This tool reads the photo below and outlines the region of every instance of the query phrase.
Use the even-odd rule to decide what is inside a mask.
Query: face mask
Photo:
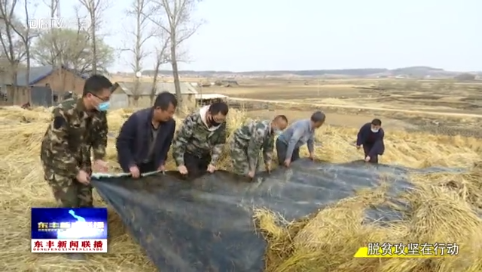
[[[378,129],[373,129],[372,127],[371,131],[374,133],[376,133],[380,130]]]
[[[110,102],[103,102],[99,104],[97,108],[99,111],[103,112],[108,110],[110,106]]]
[[[278,136],[283,132],[279,129],[273,129],[273,131],[274,135]]]
[[[211,118],[209,123],[213,126],[215,127],[220,125],[220,123],[215,122],[213,118]]]

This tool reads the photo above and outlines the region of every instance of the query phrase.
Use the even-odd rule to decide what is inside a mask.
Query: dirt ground
[[[410,84],[404,81],[390,81],[391,87],[384,90],[377,89],[378,81],[343,81],[339,80],[318,82],[314,81],[306,82],[281,80],[277,81],[259,81],[251,80],[247,82],[238,81],[240,86],[228,87],[213,86],[201,89],[200,93],[211,94],[215,93],[229,96],[232,106],[247,109],[251,117],[269,118],[277,114],[286,114],[290,120],[308,118],[314,110],[322,110],[328,114],[327,124],[338,126],[358,127],[376,117],[381,119],[386,130],[426,131],[439,134],[482,137],[482,132],[479,125],[482,118],[482,83],[467,84],[452,83],[447,87],[436,81],[420,83],[417,88],[412,87],[405,89],[403,84]]]

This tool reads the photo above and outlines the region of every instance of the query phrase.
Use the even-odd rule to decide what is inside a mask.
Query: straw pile
[[[418,271],[482,271],[482,256],[478,253],[482,242],[482,221],[477,215],[482,204],[482,187],[479,183],[482,175],[482,166],[476,164],[481,161],[482,141],[473,138],[451,137],[399,132],[386,135],[387,150],[381,162],[412,167],[443,166],[471,168],[470,174],[444,175],[439,174],[414,176],[412,181],[418,185],[417,190],[404,196],[413,208],[403,219],[388,226],[362,224],[364,208],[385,202],[385,187],[359,193],[355,197],[341,201],[304,220],[282,225],[283,219],[265,210],[258,210],[255,219],[270,243],[267,255],[267,271],[338,271],[342,272],[361,271],[388,271],[393,272]],[[110,254],[89,256],[89,262],[73,262],[54,254],[30,254],[30,221],[29,208],[55,206],[51,192],[44,180],[39,161],[39,146],[51,114],[46,109],[23,110],[19,108],[0,108],[0,174],[0,224],[2,235],[0,262],[0,271],[123,271],[156,271],[137,244],[131,239],[115,213],[110,213]],[[460,245],[460,256],[455,258],[423,259],[354,259],[353,255],[360,246],[365,246],[369,242],[379,242],[456,243]],[[345,128],[324,127],[319,130],[317,137],[324,145],[317,150],[317,158],[334,162],[346,162],[362,158],[362,154],[352,146],[357,130]],[[109,126],[114,136],[132,110],[118,110],[109,113]],[[115,138],[110,137],[108,149],[108,158],[114,171],[120,169],[115,161]],[[246,119],[241,112],[231,112],[228,124],[231,130]],[[97,205],[105,205],[100,200],[96,195]],[[173,169],[172,161],[168,168]]]

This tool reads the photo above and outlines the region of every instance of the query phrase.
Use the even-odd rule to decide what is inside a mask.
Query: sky
[[[198,4],[194,17],[204,22],[195,35],[184,44],[184,49],[188,52],[189,62],[179,64],[181,70],[246,71],[269,70],[301,70],[367,68],[397,68],[411,66],[429,66],[452,71],[482,71],[482,19],[480,15],[482,0],[455,1],[451,0],[397,0],[339,0],[335,1],[319,0],[300,0],[296,1],[280,0],[204,0]],[[113,19],[105,18],[101,32],[106,35],[105,41],[116,49],[126,48],[126,41],[134,42],[134,38],[125,33],[135,25],[133,19],[128,19],[124,13],[134,0],[111,0],[112,6],[108,12]],[[127,51],[116,55],[116,61],[108,70],[131,72],[130,64],[133,58]],[[74,18],[73,4],[68,5],[61,0],[61,17],[67,21]],[[35,18],[46,18],[49,12],[41,2],[35,12]],[[144,59],[143,69],[153,69],[155,59],[152,55]],[[151,39],[144,50],[152,51],[157,40]],[[169,64],[162,69],[170,69]]]

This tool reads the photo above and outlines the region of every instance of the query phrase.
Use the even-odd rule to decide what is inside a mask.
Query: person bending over
[[[251,178],[253,178],[258,165],[259,155],[261,148],[263,151],[263,156],[266,169],[269,173],[271,169],[271,163],[274,147],[274,137],[285,129],[288,123],[286,116],[282,115],[278,115],[272,120],[252,121],[248,123],[236,130],[230,144],[231,155],[233,171],[240,175],[246,175]]]
[[[299,157],[299,148],[306,143],[309,151],[309,158],[314,159],[314,138],[315,130],[321,127],[325,121],[326,115],[320,111],[313,113],[310,119],[298,120],[291,125],[276,139],[276,147],[279,165],[284,165],[289,168],[291,162],[296,161]]]
[[[216,169],[216,165],[222,152],[227,139],[225,119],[228,113],[228,105],[223,102],[217,102],[210,105],[202,107],[199,111],[193,113],[185,118],[183,124],[177,133],[173,142],[173,156],[179,171],[183,175],[189,175],[190,178],[194,178],[203,174],[207,171],[213,173]]]
[[[383,155],[385,147],[384,144],[384,132],[381,126],[382,123],[380,119],[373,119],[371,123],[367,123],[361,127],[358,133],[357,137],[357,141],[356,145],[359,150],[363,145],[364,155],[364,161],[377,164],[379,155]]]
[[[155,171],[164,171],[168,153],[175,131],[176,123],[173,118],[177,105],[177,100],[175,96],[168,92],[164,92],[157,95],[153,107],[138,111],[131,115],[123,125],[116,142],[116,147],[118,155],[118,161],[124,172],[130,172],[134,178],[137,178],[143,173]]]

